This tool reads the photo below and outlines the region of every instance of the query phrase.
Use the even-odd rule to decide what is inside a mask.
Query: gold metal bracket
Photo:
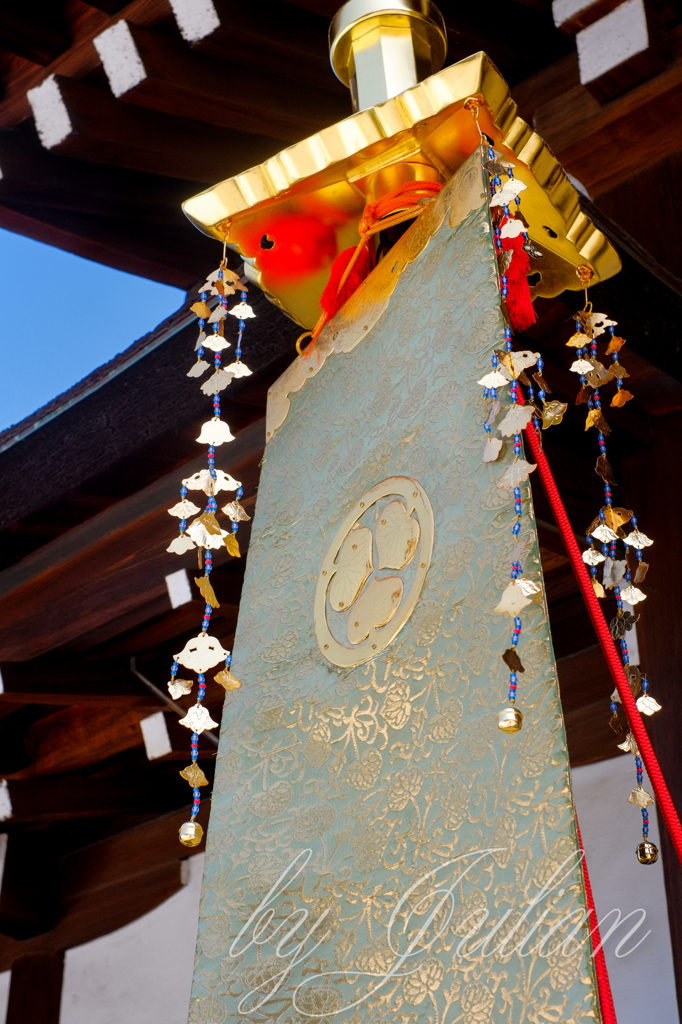
[[[408,164],[414,177],[430,178],[435,168],[446,182],[479,145],[479,132],[465,104],[470,98],[480,99],[479,124],[505,158],[515,163],[514,175],[525,183],[523,212],[528,222],[530,238],[545,255],[536,268],[540,278],[533,284],[533,295],[554,296],[566,289],[582,289],[575,270],[586,263],[594,270],[593,285],[616,274],[621,263],[612,245],[581,210],[578,194],[548,146],[517,114],[517,107],[502,76],[487,55],[481,52],[447,68],[379,105],[360,112],[279,153],[266,162],[225,181],[186,201],[182,209],[199,230],[222,241],[228,227],[231,245],[253,264],[250,272],[269,298],[304,328],[311,329],[319,317],[319,298],[326,284],[332,262],[342,250],[358,242],[357,225],[370,191],[376,187],[376,173],[399,177]]]

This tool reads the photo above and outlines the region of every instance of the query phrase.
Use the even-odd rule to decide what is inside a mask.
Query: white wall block
[[[5,821],[12,817],[13,811],[9,790],[9,786],[7,780],[0,780],[0,821]],[[3,856],[3,868],[4,866],[4,854]]]
[[[204,855],[194,855],[185,861],[190,877],[182,889],[151,912],[119,930],[67,951],[61,1005],[60,1024],[187,1024],[193,970]],[[0,975],[0,1013],[2,1008],[2,984],[4,975]]]
[[[183,38],[189,43],[196,42],[204,38],[220,27],[221,22],[212,0],[170,0],[170,5]]]
[[[626,801],[636,783],[634,758],[629,754],[574,768],[571,773],[576,807],[602,938],[617,921],[615,910],[621,913],[621,923],[603,945],[613,994],[618,1024],[642,1024],[647,1021],[674,1024],[679,1021],[662,861],[646,866],[638,864],[634,851],[641,838],[641,813]],[[652,807],[650,839],[660,847],[657,815]],[[624,939],[641,917],[640,910],[646,913],[642,925],[628,940]],[[638,948],[628,952],[648,933]],[[627,914],[634,914],[627,922],[622,920]],[[645,789],[650,788],[645,777]]]
[[[38,86],[27,91],[27,97],[32,109],[38,135],[44,147],[50,149],[63,141],[72,133],[72,126],[69,114],[54,76],[50,76]]]
[[[148,759],[152,760],[166,755],[172,752],[172,747],[165,719],[164,713],[160,712],[141,720],[140,725]]]
[[[2,880],[4,873],[4,869],[7,849],[8,837],[8,833],[2,833],[0,836],[0,892],[2,888]],[[0,1021],[2,1018],[0,1014]]]
[[[100,57],[112,91],[115,96],[119,97],[141,83],[147,77],[145,68],[127,23],[123,20],[116,23],[94,39],[94,45]]]
[[[574,34],[607,14],[619,4],[620,0],[553,0],[552,7],[552,13],[555,26],[567,34]]]
[[[625,639],[628,647],[629,663],[634,666],[640,666],[640,655],[638,641],[637,626],[633,625],[626,633]],[[623,606],[624,610],[636,615],[638,614],[635,608],[627,602],[623,601]]]
[[[183,605],[191,601],[193,597],[187,572],[184,568],[166,576],[165,580],[172,608],[174,609]]]
[[[607,72],[632,58],[649,47],[649,35],[646,14],[643,0],[626,0],[620,6],[593,24],[576,34],[581,84],[585,84],[599,78]]]
[[[9,996],[9,991],[11,980],[11,971],[0,973],[0,1021],[5,1021],[6,1019]]]

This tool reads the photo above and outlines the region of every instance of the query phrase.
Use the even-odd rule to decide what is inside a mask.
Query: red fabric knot
[[[530,257],[523,247],[526,241],[522,234],[514,238],[501,238],[501,250],[513,252],[510,264],[506,271],[507,289],[506,304],[512,327],[517,331],[525,331],[537,321],[537,315],[532,303],[529,284],[527,275],[530,269]]]
[[[433,200],[443,188],[441,183],[430,181],[411,181],[402,184],[393,191],[373,202],[366,205],[358,225],[359,243],[341,252],[332,265],[328,282],[320,301],[322,312],[312,332],[312,340],[305,353],[310,351],[323,327],[342,307],[374,268],[375,264],[375,251],[371,241],[372,236],[382,231],[420,215],[426,208],[425,200]]]

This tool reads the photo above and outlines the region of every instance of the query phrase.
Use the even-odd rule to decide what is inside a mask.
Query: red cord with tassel
[[[513,238],[501,238],[501,245],[502,251],[512,251],[511,263],[505,273],[507,284],[506,304],[512,326],[516,331],[525,331],[537,321],[537,316],[531,300],[530,289],[527,276],[530,270],[530,259],[528,253],[523,248],[525,241],[523,234]]]
[[[636,740],[662,816],[678,859],[682,865],[682,826],[633,695],[600,605],[593,588],[546,457],[540,446],[534,427],[530,425],[524,432],[565,546],[613,680],[616,686],[632,732]]]
[[[331,268],[329,280],[320,299],[320,304],[326,322],[332,318],[351,296],[374,268],[375,263],[373,246],[367,245],[358,251],[358,247],[354,246],[342,251],[336,259]]]
[[[582,857],[582,865],[587,904],[591,929],[591,943],[595,965],[595,969],[603,1024],[617,1024],[616,1016],[608,972],[606,964],[589,875],[579,826],[576,820],[577,833]]]
[[[366,205],[358,226],[360,240],[357,245],[341,252],[332,265],[329,280],[320,300],[322,312],[312,332],[312,340],[305,352],[310,352],[319,334],[328,321],[338,312],[374,268],[375,264],[375,254],[371,239],[377,233],[419,216],[426,209],[425,200],[433,200],[443,187],[441,183],[430,181],[409,181],[372,203]],[[303,334],[296,344],[301,355],[300,341],[307,335]]]

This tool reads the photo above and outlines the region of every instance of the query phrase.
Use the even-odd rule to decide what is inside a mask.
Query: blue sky
[[[182,304],[185,294],[182,290],[121,272],[16,234],[0,229],[0,351],[2,355],[2,373],[0,377],[0,430],[16,423],[67,389],[153,328]]]

